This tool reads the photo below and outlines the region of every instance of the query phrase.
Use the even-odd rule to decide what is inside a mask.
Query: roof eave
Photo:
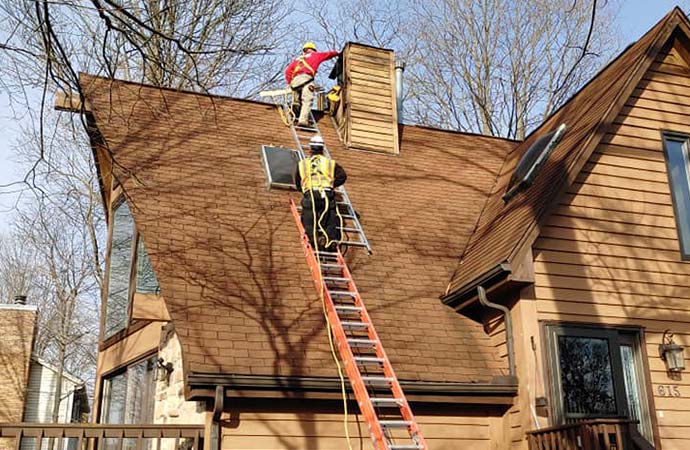
[[[225,389],[226,397],[249,398],[308,398],[320,400],[331,400],[342,396],[341,380],[336,377],[303,377],[194,373],[187,375],[188,400],[208,399],[219,385]],[[503,405],[511,404],[517,393],[518,386],[514,379],[503,377],[496,377],[491,383],[434,382],[418,381],[400,381],[401,386],[405,392],[408,399],[413,402],[430,403],[477,403]],[[347,386],[348,391],[352,390]]]
[[[443,295],[441,298],[442,303],[457,310],[461,309],[478,300],[476,291],[478,286],[482,286],[487,290],[501,282],[507,280],[512,272],[511,265],[507,262],[502,262],[482,274],[460,288]]]

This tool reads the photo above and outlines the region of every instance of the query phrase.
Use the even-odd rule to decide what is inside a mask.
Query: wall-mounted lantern
[[[170,375],[173,370],[173,364],[169,362],[166,364],[162,358],[158,358],[157,362],[156,373],[156,380],[161,381],[165,381],[166,384],[169,384]]]
[[[673,333],[667,330],[663,333],[662,342],[659,346],[659,351],[661,359],[665,361],[668,372],[680,372],[685,369],[684,360],[684,346],[677,344],[673,341]]]

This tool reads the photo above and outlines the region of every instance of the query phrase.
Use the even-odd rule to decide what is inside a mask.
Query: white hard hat
[[[316,146],[318,147],[322,147],[324,146],[324,142],[321,136],[317,135],[317,136],[312,137],[310,141],[310,146],[312,147]]]

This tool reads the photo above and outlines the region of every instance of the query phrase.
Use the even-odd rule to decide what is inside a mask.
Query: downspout
[[[507,351],[508,351],[509,375],[517,379],[516,372],[512,327],[512,321],[509,309],[505,306],[495,303],[489,301],[486,294],[486,290],[480,285],[477,287],[478,297],[479,301],[483,306],[501,311],[503,313],[505,326]]]
[[[225,404],[225,388],[221,385],[216,385],[212,414],[212,420],[209,434],[210,444],[207,448],[211,450],[221,450],[221,431],[220,420]]]

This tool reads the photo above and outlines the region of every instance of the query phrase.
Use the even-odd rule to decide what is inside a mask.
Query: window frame
[[[152,414],[155,415],[156,392],[157,388],[156,369],[156,364],[158,357],[157,351],[153,351],[142,355],[135,359],[113,369],[104,374],[100,378],[100,390],[97,417],[99,423],[111,423],[113,422],[104,422],[109,404],[108,396],[110,392],[110,379],[123,374],[125,378],[125,391],[123,401],[123,417],[126,417],[126,412],[128,397],[128,376],[127,372],[132,367],[145,362],[151,361],[153,366],[152,371],[152,385],[150,386],[151,392],[147,393],[152,400],[153,409]],[[126,424],[126,420],[121,423],[113,423],[114,424]]]
[[[561,378],[561,371],[557,348],[559,336],[603,338],[608,340],[614,390],[616,397],[616,415],[597,415],[596,417],[620,417],[624,415],[630,416],[624,377],[624,370],[620,351],[622,346],[632,346],[634,367],[639,379],[636,387],[640,398],[641,414],[644,419],[639,426],[645,430],[640,432],[652,443],[656,441],[658,433],[656,418],[654,414],[653,396],[645,346],[644,329],[637,327],[612,326],[582,323],[562,322],[542,322],[542,332],[545,337],[543,362],[548,385],[546,391],[550,397],[549,406],[552,425],[557,426],[573,421],[580,421],[595,417],[589,416],[567,418],[565,414]]]
[[[130,288],[130,314],[135,294],[154,295],[160,295],[161,288],[160,287],[160,282],[151,262],[140,232],[135,227],[134,238],[135,241],[132,258],[133,259],[131,273],[132,274]],[[138,280],[139,282],[140,242],[144,249],[152,272],[156,280],[157,288],[155,292],[151,292],[139,291]]]
[[[115,222],[115,213],[116,209],[127,202],[125,196],[121,193],[111,202],[110,214],[108,228],[108,242],[106,272],[106,278],[104,282],[105,289],[103,289],[103,303],[101,311],[101,329],[100,338],[103,345],[119,340],[119,338],[126,334],[128,329],[131,324],[131,314],[133,294],[132,289],[132,283],[134,279],[136,267],[136,260],[135,255],[137,230],[130,210],[130,215],[132,218],[132,241],[130,247],[129,272],[127,299],[127,305],[125,309],[125,317],[124,326],[120,329],[108,335],[106,333],[106,319],[108,307],[108,302],[110,294],[110,286],[112,265],[113,238]],[[129,210],[129,204],[127,206]]]
[[[266,151],[267,148],[279,149],[292,152],[297,156],[296,162],[299,162],[300,158],[300,155],[298,151],[289,148],[277,146],[269,145],[262,145],[260,151],[261,158],[263,167],[266,175],[267,183],[267,189],[275,188],[279,189],[296,190],[296,186],[294,184],[294,178],[291,183],[280,183],[273,180],[270,166]]]
[[[690,194],[690,156],[688,147],[690,147],[690,134],[667,130],[661,130],[661,137],[669,186],[672,202],[680,253],[682,261],[690,261],[690,235],[683,236],[681,223],[682,219],[679,213],[678,202],[674,188],[674,182],[672,178],[669,154],[669,149],[667,145],[667,140],[681,142],[684,148],[683,155],[687,166],[686,170],[688,181],[686,188]],[[690,209],[687,214],[690,221]]]

